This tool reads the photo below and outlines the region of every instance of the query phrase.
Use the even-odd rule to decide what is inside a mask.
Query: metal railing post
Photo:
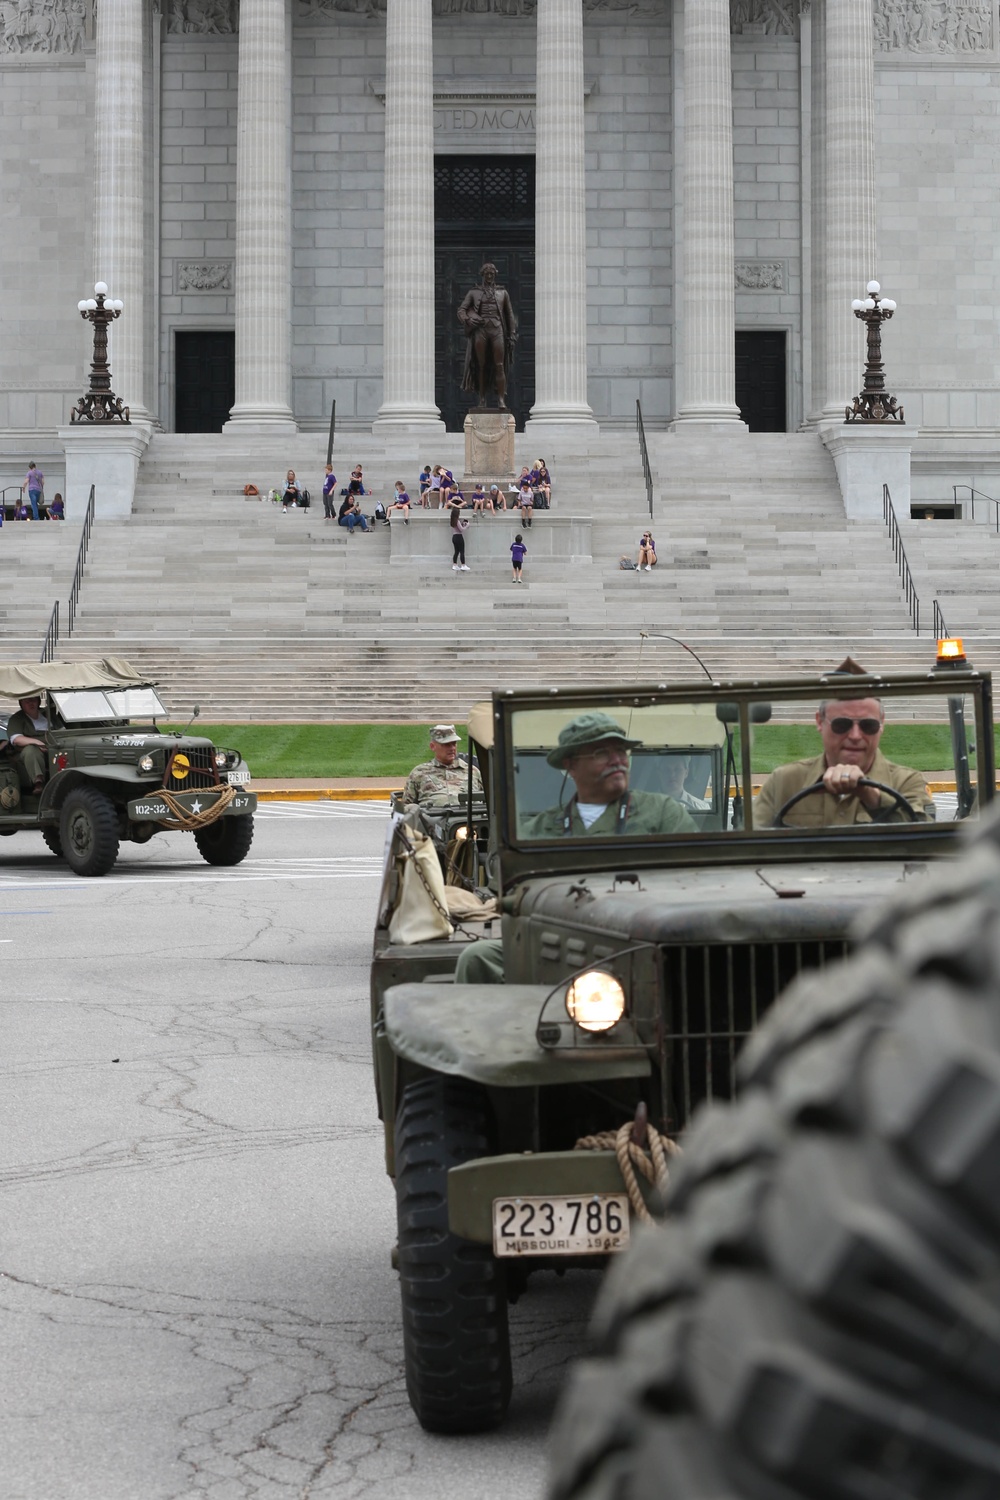
[[[73,580],[67,607],[67,635],[71,635],[74,627],[80,591],[82,586],[84,569],[94,520],[95,498],[95,490],[92,484],[90,491]]]
[[[651,468],[645,434],[640,401],[636,399],[636,426],[639,442],[645,482],[649,515],[652,521],[653,515],[653,490]]]
[[[901,581],[905,599],[916,634],[920,635],[920,606],[913,578],[906,555],[901,533],[888,486],[883,484],[883,518],[889,530],[890,541]]]
[[[54,604],[44,641],[40,658],[40,662],[44,663],[54,660],[59,638],[59,603],[57,599]]]
[[[334,399],[331,406],[331,412],[329,434],[326,461],[327,465],[332,463],[332,455],[335,437],[336,411],[336,400]]]

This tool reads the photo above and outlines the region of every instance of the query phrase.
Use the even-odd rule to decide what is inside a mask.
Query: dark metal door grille
[[[694,1109],[705,1100],[727,1100],[735,1095],[736,1058],[742,1045],[780,993],[803,970],[820,969],[846,955],[849,947],[845,941],[670,947],[663,949],[667,1067],[665,1090],[669,1130],[684,1129]]]

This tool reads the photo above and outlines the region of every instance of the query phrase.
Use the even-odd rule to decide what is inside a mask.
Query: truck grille
[[[195,790],[219,785],[219,778],[214,759],[215,753],[214,747],[208,746],[186,748],[178,748],[171,757],[166,768],[163,785],[166,790],[176,792]],[[179,776],[174,774],[175,763],[184,756],[189,764],[185,775]]]
[[[703,944],[663,948],[665,1034],[668,1062],[665,1082],[668,1121],[671,1131],[684,1129],[694,1109],[704,1100],[728,1100],[735,1094],[735,1066],[740,1047],[784,988],[802,971],[820,969],[846,955],[849,946],[845,940],[708,946]]]

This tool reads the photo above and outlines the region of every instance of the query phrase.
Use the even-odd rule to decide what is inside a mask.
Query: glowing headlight
[[[565,1001],[567,1011],[572,1020],[585,1031],[598,1032],[608,1030],[620,1020],[625,1010],[625,994],[619,981],[609,974],[594,970],[577,977],[568,988]]]
[[[138,760],[138,768],[145,773],[154,770],[154,761],[152,755],[146,753]]]
[[[227,763],[227,753],[223,750],[216,750],[214,757],[214,762],[217,768],[224,768]]]

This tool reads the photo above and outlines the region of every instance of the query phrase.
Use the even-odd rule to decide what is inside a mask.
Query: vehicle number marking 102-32
[[[623,1195],[590,1194],[574,1196],[538,1196],[495,1199],[493,1203],[493,1249],[497,1256],[606,1254],[624,1249],[629,1243],[628,1199]]]

